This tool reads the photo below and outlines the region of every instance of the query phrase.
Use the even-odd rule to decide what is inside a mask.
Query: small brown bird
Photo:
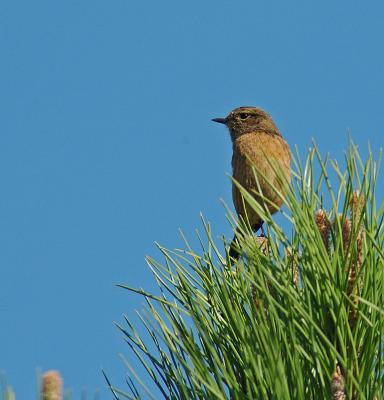
[[[255,107],[239,107],[230,112],[226,118],[216,118],[212,121],[224,124],[229,128],[233,147],[232,165],[233,171],[233,178],[243,187],[261,204],[266,203],[255,192],[259,192],[255,177],[256,172],[260,187],[264,196],[274,204],[265,204],[272,214],[279,210],[283,201],[274,188],[284,194],[284,186],[290,179],[290,163],[291,159],[289,147],[282,136],[271,117],[264,111]],[[251,207],[244,203],[241,192],[233,182],[232,187],[232,195],[235,208],[239,216],[248,220],[252,228],[256,233],[262,227],[263,223],[261,218]],[[234,247],[238,232],[231,243],[230,256],[237,259],[239,255]],[[252,170],[252,164],[257,171]],[[283,175],[287,178],[284,183]]]

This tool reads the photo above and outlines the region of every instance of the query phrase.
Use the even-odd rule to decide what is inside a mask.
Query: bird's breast
[[[277,205],[281,205],[281,201],[274,188],[280,191],[283,187],[282,176],[283,174],[288,181],[290,176],[290,151],[288,145],[280,135],[272,134],[264,132],[254,132],[238,137],[233,143],[233,155],[232,159],[233,175],[234,179],[242,186],[250,192],[258,199],[254,192],[259,192],[255,177],[255,173],[259,184],[264,195]],[[244,213],[242,197],[240,191],[234,183],[233,188],[233,198],[237,212],[241,215]],[[276,209],[272,207],[271,210],[273,213]],[[251,167],[254,166],[255,170]]]
[[[290,166],[290,151],[288,146],[284,139],[279,135],[262,132],[253,132],[251,133],[242,135],[233,142],[233,149],[232,166],[234,171],[246,167],[250,168],[253,163],[256,168],[260,167],[263,170],[270,170],[267,166],[273,163],[282,163],[284,167]]]

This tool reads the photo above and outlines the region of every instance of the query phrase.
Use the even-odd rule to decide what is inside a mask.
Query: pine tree
[[[384,399],[383,337],[384,329],[384,268],[383,231],[384,203],[376,204],[376,190],[379,180],[379,163],[370,155],[365,163],[352,143],[346,155],[344,170],[328,157],[322,158],[316,146],[310,150],[304,164],[295,160],[293,180],[284,199],[285,207],[282,212],[287,221],[282,229],[268,213],[267,209],[253,200],[252,196],[243,191],[244,199],[266,220],[266,238],[256,238],[245,221],[235,222],[244,233],[239,242],[240,259],[234,263],[212,233],[210,225],[203,220],[204,235],[200,236],[201,250],[194,251],[185,238],[185,249],[174,251],[158,246],[163,256],[162,262],[146,258],[159,287],[159,295],[122,285],[130,291],[142,295],[146,301],[146,316],[141,318],[148,334],[142,335],[128,318],[119,326],[134,355],[139,359],[147,376],[139,376],[129,363],[128,389],[111,388],[116,398],[186,399]]]

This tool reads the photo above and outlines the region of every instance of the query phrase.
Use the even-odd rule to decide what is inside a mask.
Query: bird
[[[249,221],[252,230],[256,232],[261,229],[261,236],[264,236],[263,224],[264,222],[257,212],[244,201],[240,190],[235,181],[248,191],[259,204],[266,206],[271,214],[276,213],[281,207],[283,202],[282,198],[290,181],[291,171],[291,154],[289,146],[283,137],[270,115],[260,108],[251,106],[243,106],[234,109],[224,118],[213,118],[212,121],[226,125],[229,130],[233,148],[232,163],[232,196],[235,209],[239,217]],[[240,233],[238,228],[229,249],[229,256],[236,260],[239,258],[237,239]],[[266,202],[259,194],[257,180],[264,197],[271,202]],[[257,177],[256,182],[255,173]]]

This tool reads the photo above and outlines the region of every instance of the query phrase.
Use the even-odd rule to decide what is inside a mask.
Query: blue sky
[[[288,142],[304,155],[314,136],[322,151],[342,159],[349,133],[363,150],[369,141],[376,152],[383,143],[384,38],[384,4],[379,1],[364,2],[350,1],[219,1],[45,0],[3,0],[0,5],[0,42],[2,58],[0,65],[0,266],[1,270],[0,289],[0,364],[20,399],[33,398],[36,368],[61,370],[66,386],[72,388],[77,399],[84,387],[90,394],[99,388],[103,398],[110,398],[100,371],[103,367],[116,384],[123,387],[125,369],[117,353],[136,363],[112,321],[122,321],[123,312],[131,318],[144,301],[114,286],[118,282],[153,290],[154,283],[144,260],[146,253],[157,257],[154,240],[172,248],[180,245],[179,227],[192,238],[202,212],[219,234],[232,235],[220,198],[231,204],[229,177],[231,150],[229,136],[223,127],[209,121],[240,105],[258,105],[271,113]]]

